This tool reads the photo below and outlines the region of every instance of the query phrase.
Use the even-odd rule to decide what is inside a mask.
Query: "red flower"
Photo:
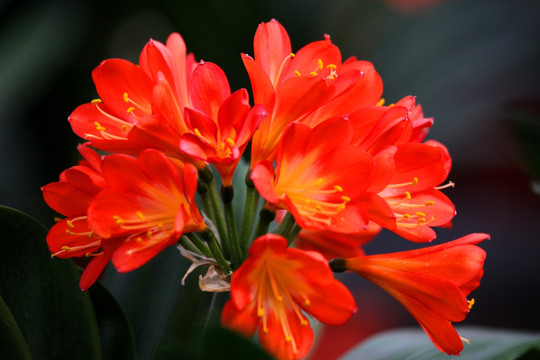
[[[181,135],[188,131],[184,116],[185,107],[191,105],[191,95],[190,91],[191,75],[196,64],[192,55],[186,56],[185,44],[179,34],[174,33],[169,36],[166,44],[151,40],[144,48],[140,56],[140,67],[123,59],[111,59],[103,61],[92,73],[93,79],[100,98],[80,106],[70,115],[69,120],[75,133],[88,141],[93,146],[100,149],[136,155],[146,148],[155,148],[174,158],[189,160],[180,150],[178,144]],[[204,165],[200,162],[194,162],[199,168]]]
[[[108,184],[108,188],[100,192],[92,201],[88,210],[88,223],[93,230],[104,238],[124,237],[125,241],[115,250],[112,259],[114,265],[119,272],[130,271],[144,264],[165,248],[176,243],[182,234],[194,231],[204,230],[206,227],[197,208],[194,198],[197,184],[197,170],[192,166],[186,163],[182,169],[177,168],[165,155],[155,150],[145,150],[136,159],[123,155],[110,155],[103,160],[102,167],[103,175]]]
[[[51,183],[42,187],[43,195],[45,200],[49,206],[68,218],[58,221],[48,232],[46,240],[52,255],[61,258],[79,257],[84,256],[93,258],[84,270],[79,284],[82,290],[88,289],[96,280],[110,260],[114,250],[119,244],[118,239],[110,239],[104,240],[88,226],[86,213],[91,200],[107,185],[101,173],[101,167],[102,159],[96,152],[86,146],[80,145],[78,149],[84,159],[77,165],[61,173],[59,182]]]
[[[186,123],[191,130],[180,138],[180,149],[187,154],[200,160],[211,163],[215,166],[222,178],[224,186],[231,186],[233,174],[242,154],[261,120],[267,114],[261,104],[251,108],[248,101],[248,92],[244,89],[239,90],[231,95],[228,81],[222,70],[215,63],[201,63],[195,69],[192,76],[192,103],[193,109],[185,108]]]
[[[345,268],[355,272],[379,286],[393,296],[411,313],[424,329],[438,349],[449,354],[459,354],[463,347],[462,341],[451,323],[464,320],[469,311],[470,307],[467,297],[472,290],[476,289],[483,274],[483,265],[486,254],[477,244],[490,236],[484,234],[472,234],[444,244],[420,249],[394,253],[370,256],[362,256],[350,259],[345,259]]]
[[[306,121],[311,127],[326,119],[347,114],[365,106],[375,105],[379,99],[382,92],[382,83],[372,64],[352,58],[343,63],[339,49],[332,43],[327,35],[324,40],[310,43],[301,49],[295,54],[291,53],[291,46],[289,37],[283,26],[274,20],[260,24],[255,35],[254,44],[254,59],[247,55],[243,55],[244,64],[249,74],[256,103],[263,104],[270,115],[263,120],[253,139],[251,168],[261,160],[273,161],[278,143],[283,131],[288,124],[295,121]]]
[[[231,282],[231,300],[225,304],[222,315],[222,324],[251,338],[258,327],[261,346],[280,359],[298,359],[306,355],[313,342],[313,333],[304,312],[309,314],[325,324],[336,325],[345,323],[356,310],[354,299],[345,286],[336,280],[325,259],[319,253],[288,248],[286,238],[273,234],[267,234],[256,239],[250,247],[249,256],[241,266],[233,274]]]
[[[296,123],[290,125],[284,134],[277,153],[275,175],[272,164],[268,161],[259,162],[254,168],[251,175],[254,185],[267,202],[267,207],[273,210],[284,209],[290,212],[301,227],[308,229],[329,230],[339,232],[352,233],[360,231],[367,227],[369,214],[362,204],[358,204],[353,200],[364,195],[372,175],[373,167],[372,158],[364,151],[347,144],[352,132],[348,121],[341,119],[334,119],[324,122],[312,129],[307,125]]]

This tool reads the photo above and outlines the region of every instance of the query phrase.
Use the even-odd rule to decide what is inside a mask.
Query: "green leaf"
[[[47,231],[45,227],[30,217],[16,210],[0,206],[0,245],[2,249],[0,253],[0,293],[18,325],[34,359],[66,358],[71,359],[101,359],[98,329],[91,301],[89,295],[78,288],[79,273],[71,260],[51,259],[45,240]]]
[[[207,330],[205,334],[204,341],[205,346],[202,346],[197,358],[207,360],[213,359],[228,360],[247,359],[272,360],[273,358],[260,347],[253,342],[234,332],[221,327],[212,327]]]
[[[32,359],[32,358],[27,345],[12,315],[1,296],[0,298],[0,346],[1,352],[6,358],[15,360]]]
[[[99,330],[102,356],[104,360],[117,360],[122,359],[131,360],[136,359],[134,338],[132,329],[126,316],[121,307],[116,300],[106,288],[98,281],[92,285],[88,291],[92,300]]]
[[[526,360],[539,359],[535,356],[540,355],[540,334],[521,331],[476,327],[461,327],[457,329],[461,337],[471,340],[469,344],[465,343],[459,360]],[[437,350],[424,332],[419,329],[399,329],[374,336],[344,355],[340,360],[354,360],[358,359],[381,360],[386,359],[415,360],[448,360],[450,356]]]

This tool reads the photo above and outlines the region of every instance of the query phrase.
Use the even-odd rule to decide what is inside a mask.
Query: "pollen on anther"
[[[128,93],[126,92],[124,93],[123,94],[123,99],[127,104],[129,101]]]
[[[474,298],[470,298],[472,299],[468,301],[468,306],[469,310],[472,308],[475,303],[475,299]]]
[[[202,135],[198,128],[196,128],[192,131],[199,137],[202,137]]]
[[[145,220],[145,218],[143,214],[139,211],[137,211],[136,214],[139,219],[143,221]]]
[[[320,59],[317,60],[317,61],[319,69],[322,70],[323,68],[323,61]]]
[[[58,217],[54,217],[54,221],[57,222],[59,222],[63,220],[64,219],[62,219]]]
[[[100,99],[93,99],[91,102],[93,104],[100,103],[103,101]]]
[[[150,238],[152,237],[152,231],[150,230],[148,230],[146,234],[147,237]]]
[[[99,122],[95,121],[94,124],[95,126],[97,131],[102,131],[106,130],[106,128],[102,126],[101,125]]]
[[[299,78],[301,75],[301,73],[297,70],[294,71],[295,75],[297,75]]]
[[[228,138],[224,141],[226,141],[228,145],[232,147],[236,145],[235,141],[231,138]]]
[[[429,206],[434,205],[434,201],[430,200],[428,201],[426,201],[424,205],[427,206]]]
[[[415,215],[421,217],[425,217],[426,215],[425,213],[421,212],[416,212]]]
[[[412,196],[411,196],[410,192],[406,191],[405,190],[405,195],[407,200],[410,200]]]
[[[341,196],[341,199],[346,202],[350,202],[351,200],[351,198],[347,196]]]
[[[416,177],[414,177],[412,183],[413,186],[416,186],[418,183],[419,179]]]
[[[334,185],[334,189],[338,192],[343,192],[343,188],[342,187],[338,185]]]
[[[309,75],[312,76],[316,76],[319,74],[316,72],[310,72]]]
[[[382,98],[377,102],[376,106],[383,106],[385,102],[385,100],[386,99]]]
[[[71,228],[74,228],[75,227],[71,221],[70,220],[66,220],[67,225]]]
[[[72,249],[68,246],[63,246],[62,245],[61,250],[65,251],[69,251]]]
[[[290,56],[292,58],[296,56],[294,52],[293,54],[291,51]]]
[[[329,64],[325,67],[328,69],[334,70],[338,68],[337,67],[335,64]]]
[[[116,223],[120,225],[124,223],[124,220],[120,217],[118,215],[114,215],[113,218],[114,219]]]
[[[125,111],[129,114],[131,113],[136,109],[134,107],[130,107]]]

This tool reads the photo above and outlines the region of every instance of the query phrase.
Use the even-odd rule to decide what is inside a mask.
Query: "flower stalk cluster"
[[[222,310],[222,324],[250,338],[257,332],[261,345],[279,359],[300,359],[307,354],[314,339],[308,316],[330,325],[344,324],[356,311],[355,301],[347,287],[334,277],[334,272],[353,271],[381,287],[407,308],[442,352],[458,355],[464,345],[450,322],[462,321],[469,310],[468,294],[479,285],[485,254],[476,244],[489,236],[475,233],[448,243],[400,253],[366,255],[361,248],[384,228],[414,242],[427,243],[436,238],[435,227],[449,226],[456,210],[444,191],[452,160],[445,146],[433,140],[423,141],[433,123],[411,95],[387,106],[382,98],[382,80],[371,63],[351,58],[343,61],[339,49],[326,36],[293,52],[287,31],[275,20],[259,25],[254,38],[254,56],[241,54],[250,79],[253,100],[251,104],[246,88],[231,92],[226,74],[214,63],[194,60],[179,34],[171,34],[165,44],[152,40],[142,50],[138,65],[119,59],[104,60],[92,73],[99,98],[77,107],[68,119],[74,132],[87,142],[79,146],[83,161],[60,174],[60,179],[41,188],[46,202],[63,216],[51,229],[46,239],[53,257],[65,258],[85,256],[93,258],[81,276],[80,286],[84,291],[94,283],[110,260],[119,272],[131,271],[145,264],[166,247],[176,245],[197,266],[208,266],[208,273],[198,283],[203,291],[230,291],[230,299]],[[250,142],[250,159],[243,189],[233,187],[233,178]],[[237,223],[233,199],[237,191],[246,191],[241,223]],[[94,149],[109,152],[100,156]]]

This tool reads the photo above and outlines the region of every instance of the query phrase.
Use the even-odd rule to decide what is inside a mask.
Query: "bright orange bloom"
[[[324,40],[310,43],[301,49],[294,55],[291,51],[291,44],[287,32],[279,22],[274,20],[259,25],[254,40],[254,58],[244,54],[243,61],[249,75],[256,103],[264,105],[269,114],[253,137],[251,167],[261,160],[273,161],[279,140],[286,126],[292,122],[303,121],[313,126],[325,119],[348,114],[360,108],[376,104],[382,92],[382,82],[371,63],[352,58],[342,63],[341,53],[327,35]]]
[[[264,348],[279,359],[298,359],[306,355],[313,342],[313,334],[304,311],[325,324],[338,325],[347,321],[356,310],[354,299],[345,286],[335,279],[326,261],[319,253],[289,248],[285,238],[274,234],[267,234],[256,239],[250,247],[249,256],[241,266],[233,274],[231,282],[231,300],[225,304],[222,314],[222,324],[251,338],[258,327],[259,341]]]
[[[185,107],[192,105],[190,92],[191,76],[196,64],[192,55],[186,55],[185,43],[179,34],[174,33],[169,36],[166,44],[151,40],[144,48],[140,56],[140,67],[123,59],[111,59],[103,61],[92,73],[93,79],[100,98],[80,106],[70,115],[69,120],[75,133],[97,148],[105,150],[130,154],[137,154],[147,148],[157,149],[174,158],[189,160],[180,150],[178,145],[180,136],[189,131],[186,125],[184,115]],[[203,166],[199,161],[196,166]]]
[[[42,189],[44,198],[48,205],[56,211],[67,217],[57,222],[49,231],[46,238],[49,249],[54,256],[61,258],[79,257],[84,256],[93,258],[83,272],[79,285],[83,291],[88,289],[96,280],[112,257],[112,253],[119,244],[117,239],[110,239],[105,241],[88,226],[86,213],[91,200],[107,185],[101,173],[102,158],[93,150],[81,144],[78,149],[84,159],[76,166],[70,168],[61,173],[59,181],[45,185]]]
[[[251,175],[254,185],[267,202],[267,207],[273,210],[285,209],[291,213],[298,225],[303,228],[317,230],[329,230],[338,232],[353,233],[367,228],[369,213],[365,207],[354,200],[361,196],[366,196],[365,191],[372,176],[373,166],[372,158],[365,151],[347,144],[352,132],[348,121],[338,118],[326,121],[312,129],[306,125],[298,123],[291,124],[285,132],[277,152],[275,172],[270,161],[259,162],[254,168]]]
[[[262,104],[251,108],[249,104],[247,90],[243,89],[237,91],[231,95],[228,81],[223,71],[215,64],[201,62],[195,69],[192,75],[192,99],[193,111],[190,107],[185,109],[185,119],[190,131],[180,138],[180,149],[185,153],[197,159],[213,164],[221,175],[224,186],[231,186],[234,171],[255,130],[266,113]]]
[[[446,353],[458,355],[463,348],[462,340],[452,326],[452,322],[464,321],[472,305],[467,299],[468,294],[478,287],[483,273],[483,265],[486,253],[476,245],[490,236],[483,234],[471,234],[459,239],[443,244],[415,250],[370,256],[362,256],[345,260],[344,267],[357,273],[382,288],[395,298],[411,313],[424,329],[438,349]]]
[[[165,155],[155,150],[145,150],[136,159],[123,155],[109,155],[103,160],[102,167],[103,176],[109,187],[100,192],[92,201],[87,212],[89,225],[95,232],[105,238],[124,237],[125,241],[115,250],[112,259],[114,265],[119,272],[130,271],[144,264],[165,248],[176,243],[182,234],[194,231],[204,230],[206,227],[198,210],[194,200],[197,184],[197,170],[187,163],[179,170]]]

